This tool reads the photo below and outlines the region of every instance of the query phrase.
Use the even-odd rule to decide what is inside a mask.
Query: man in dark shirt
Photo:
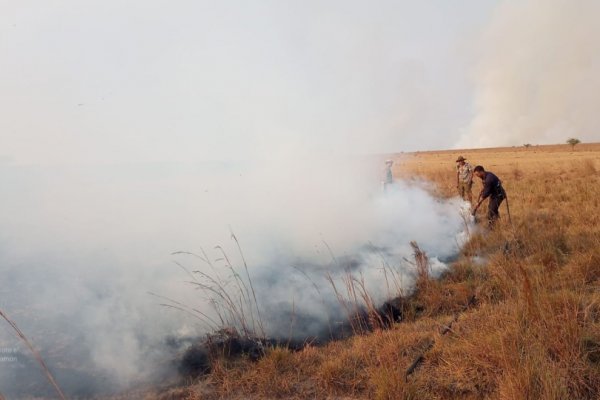
[[[499,179],[496,175],[484,169],[483,166],[480,165],[475,167],[474,174],[482,180],[484,185],[479,197],[479,201],[473,210],[473,215],[475,215],[478,209],[484,200],[489,197],[488,210],[488,223],[491,229],[499,217],[499,209],[500,205],[506,196],[505,192]]]

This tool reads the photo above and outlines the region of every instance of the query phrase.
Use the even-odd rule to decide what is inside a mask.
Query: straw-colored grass
[[[420,311],[389,330],[378,330],[319,348],[310,347],[296,353],[277,348],[257,362],[243,361],[217,363],[211,376],[204,380],[202,398],[249,398],[260,399],[283,398],[456,399],[599,399],[600,394],[600,146],[580,144],[573,151],[569,145],[555,146],[435,152],[398,155],[395,173],[410,178],[420,177],[432,181],[439,196],[454,196],[455,190],[454,159],[460,154],[496,173],[503,181],[509,196],[513,226],[508,223],[504,204],[498,229],[486,234],[476,234],[464,248],[461,256],[442,279],[422,284],[412,303]],[[464,307],[474,294],[476,305]],[[473,254],[483,258],[485,263],[473,261]],[[478,182],[473,190],[476,196],[481,186]],[[406,370],[418,359],[409,375]]]

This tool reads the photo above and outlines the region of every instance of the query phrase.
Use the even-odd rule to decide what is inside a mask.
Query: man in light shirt
[[[473,167],[468,163],[464,157],[460,156],[456,161],[457,165],[457,189],[459,194],[463,200],[468,201],[472,204],[472,197],[473,175]]]

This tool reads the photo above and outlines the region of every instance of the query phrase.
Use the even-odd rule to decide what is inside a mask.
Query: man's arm
[[[472,214],[475,215],[475,214],[482,203],[486,198],[490,196],[491,192],[491,181],[488,177],[489,175],[485,177],[484,186],[479,196],[478,202],[474,208]]]

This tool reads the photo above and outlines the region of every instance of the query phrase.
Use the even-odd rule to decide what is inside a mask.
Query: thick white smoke
[[[243,263],[230,231],[239,238],[269,335],[290,334],[290,313],[293,308],[298,318],[291,335],[317,335],[333,317],[340,318],[339,303],[325,279],[327,273],[339,280],[347,270],[364,279],[369,292],[380,302],[399,288],[383,272],[393,270],[399,287],[411,289],[410,240],[415,240],[431,257],[437,272],[457,252],[462,225],[458,202],[436,200],[422,186],[400,183],[384,196],[380,186],[381,160],[326,159],[307,155],[371,154],[421,148],[438,148],[454,144],[457,137],[438,134],[463,125],[467,110],[469,95],[462,72],[468,62],[454,55],[490,8],[487,2],[471,0],[459,4],[385,0],[376,5],[351,0],[288,2],[141,1],[84,3],[71,0],[53,4],[25,0],[5,7],[0,15],[0,51],[3,55],[0,106],[5,112],[0,123],[0,186],[3,190],[0,208],[0,304],[41,350],[58,381],[72,397],[130,384],[176,367],[166,362],[174,353],[163,344],[168,336],[195,337],[208,327],[190,315],[158,305],[165,300],[147,294],[152,291],[208,313],[212,312],[204,293],[187,282],[191,279],[174,261],[191,270],[212,271],[199,259],[172,251],[205,252],[220,272],[224,271],[223,254],[213,246],[221,245],[239,273]],[[4,324],[0,324],[0,348],[19,350],[0,366],[0,391],[15,398],[39,394],[48,388],[41,372]]]
[[[298,337],[321,334],[329,322],[340,322],[340,306],[325,276],[339,279],[348,271],[365,279],[367,289],[377,301],[411,288],[413,267],[403,259],[412,257],[409,241],[414,240],[432,257],[432,265],[438,273],[445,265],[439,262],[457,254],[463,224],[458,201],[435,200],[423,186],[399,182],[384,194],[380,188],[379,161],[298,159],[291,157],[277,162],[259,163],[98,167],[76,170],[57,168],[52,170],[4,165],[0,173],[0,181],[6,190],[0,247],[0,273],[11,285],[3,287],[3,306],[43,352],[61,384],[72,394],[86,395],[107,386],[130,385],[156,372],[158,366],[175,369],[164,361],[174,356],[162,345],[167,337],[197,336],[207,331],[208,326],[186,314],[159,306],[165,301],[147,294],[153,292],[176,300],[214,316],[204,294],[185,281],[192,280],[174,261],[189,269],[214,274],[214,270],[193,256],[170,254],[180,250],[206,254],[220,274],[227,279],[223,257],[216,245],[221,246],[239,273],[243,272],[241,255],[230,235],[232,229],[238,238],[252,278],[267,334]],[[0,332],[1,346],[21,349],[15,362],[5,364],[0,373],[0,387],[9,393],[32,394],[44,386],[43,376],[18,341],[4,326]],[[291,327],[292,311],[296,314],[296,324]],[[39,386],[23,385],[25,379]]]
[[[503,1],[497,7],[489,24],[479,42],[480,58],[475,68],[475,116],[458,142],[458,147],[471,147],[555,143],[564,143],[568,137],[577,137],[585,141],[594,141],[599,139],[600,116],[595,108],[600,101],[600,40],[600,29],[596,18],[600,13],[600,2],[593,0],[526,0],[522,1]]]

